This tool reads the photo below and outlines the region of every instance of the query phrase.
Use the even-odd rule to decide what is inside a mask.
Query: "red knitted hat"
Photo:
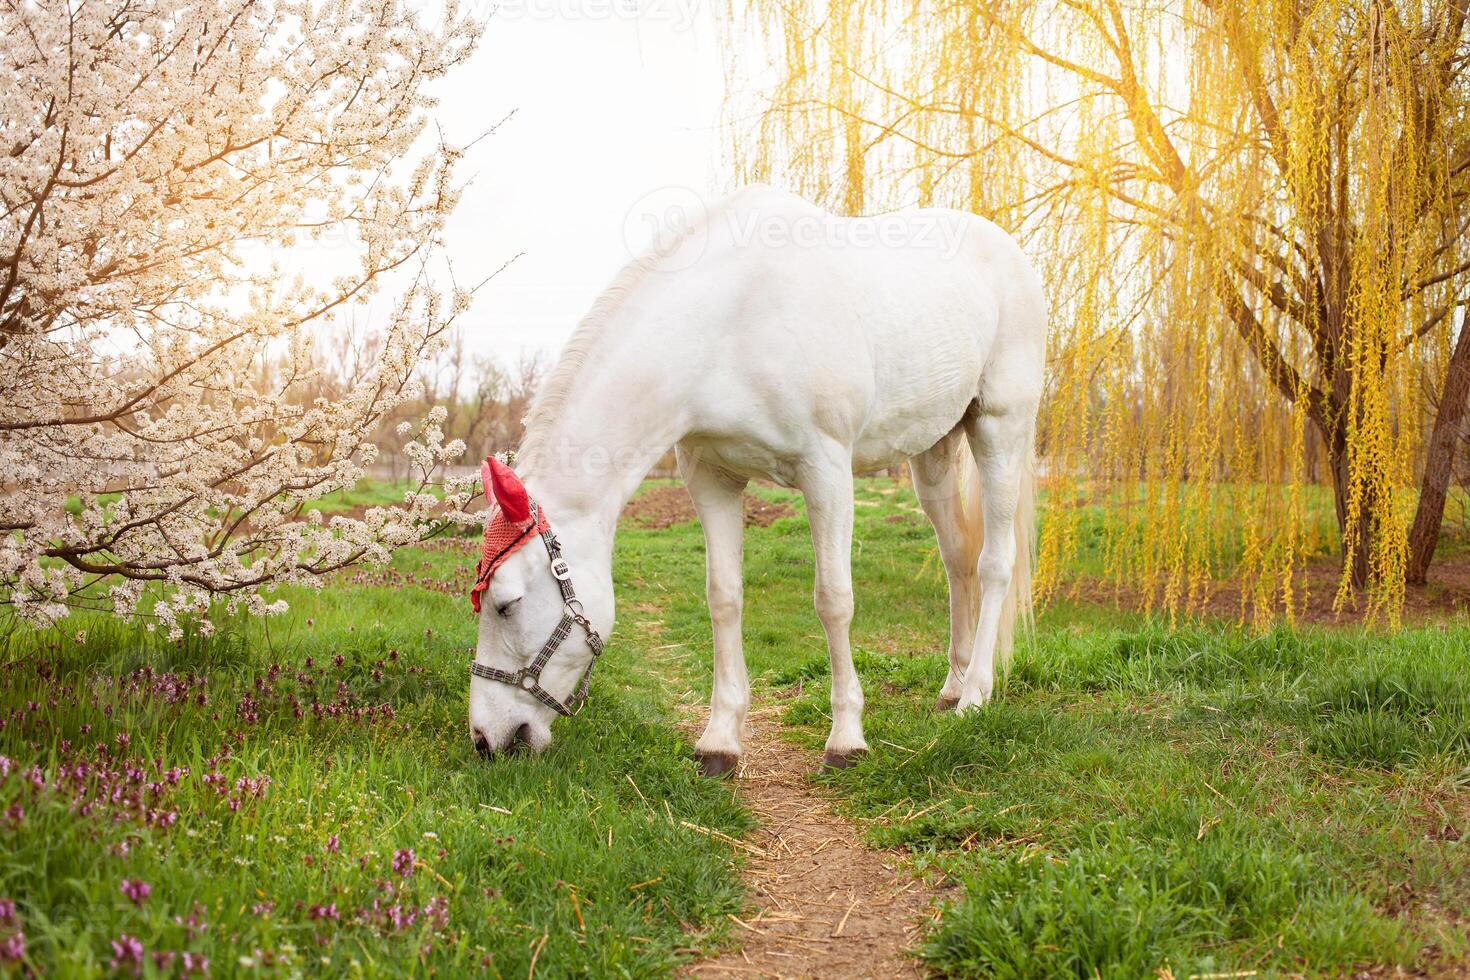
[[[496,569],[533,537],[550,527],[543,509],[537,508],[535,523],[531,519],[531,508],[527,491],[512,469],[493,457],[487,457],[482,467],[482,481],[486,494],[497,506],[486,525],[481,555],[476,568],[476,580],[470,595],[472,607],[478,613],[481,607],[481,597]]]

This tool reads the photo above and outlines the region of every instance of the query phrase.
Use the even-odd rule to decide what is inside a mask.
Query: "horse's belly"
[[[934,446],[961,420],[978,395],[986,337],[967,323],[962,329],[928,331],[921,353],[914,353],[912,344],[887,344],[865,337],[824,345],[831,354],[825,362],[802,361],[798,371],[769,371],[767,361],[746,362],[733,380],[718,372],[702,383],[698,423],[682,442],[687,451],[729,472],[751,478],[766,478],[783,485],[797,485],[802,468],[834,441],[848,449],[856,472],[869,472],[894,466]],[[860,357],[843,357],[838,351],[864,351]]]
[[[855,467],[861,470],[879,469],[895,465],[932,447],[958,424],[977,397],[984,358],[991,332],[983,324],[965,323],[929,333],[925,349],[917,353],[909,349],[901,354],[894,352],[879,360],[874,401],[853,448]]]
[[[904,411],[896,412],[870,422],[853,447],[854,469],[860,472],[871,471],[891,467],[934,446],[960,422],[974,398],[974,387],[946,391],[943,396],[908,405]]]
[[[798,487],[802,456],[786,447],[778,447],[759,441],[688,436],[680,442],[681,453],[699,462],[748,479],[764,479],[785,487]]]
[[[860,386],[847,391],[831,390],[828,398],[815,394],[816,409],[808,414],[789,402],[776,407],[746,403],[738,424],[729,424],[690,433],[680,442],[683,451],[708,464],[747,478],[768,479],[782,486],[799,486],[801,470],[819,453],[817,433],[827,433],[828,439],[845,430],[855,472],[863,473],[893,467],[935,445],[960,422],[976,396],[978,373],[964,372],[951,377],[929,376],[924,383],[906,386],[907,394],[870,392],[868,398],[855,398]],[[869,412],[855,411],[854,402],[866,402]]]
[[[962,405],[958,410],[943,417],[936,417],[912,424],[901,431],[874,435],[860,440],[853,450],[853,467],[856,472],[870,472],[897,466],[907,459],[919,454],[932,447],[954,428],[965,412]]]

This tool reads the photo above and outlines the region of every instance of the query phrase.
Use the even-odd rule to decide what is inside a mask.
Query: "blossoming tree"
[[[305,582],[359,560],[381,560],[444,518],[464,520],[469,484],[449,485],[443,502],[421,481],[402,506],[324,520],[304,502],[355,483],[376,453],[366,436],[411,393],[411,374],[468,300],[469,290],[436,288],[428,264],[457,197],[452,149],[424,144],[429,82],[469,56],[477,26],[451,6],[433,28],[400,0],[159,0],[88,4],[37,0],[0,7],[0,209],[0,598],[32,624],[54,623],[77,606],[156,616],[177,636],[181,613],[201,611],[221,593],[259,614],[284,608],[268,595],[276,584]],[[396,290],[376,362],[334,399],[313,398],[312,342],[389,285]],[[444,441],[433,412],[417,430],[410,451],[424,473],[464,448]],[[279,268],[280,258],[310,243],[336,245],[330,256],[344,271],[312,278]]]

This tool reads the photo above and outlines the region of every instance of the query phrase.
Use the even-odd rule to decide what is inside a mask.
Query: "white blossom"
[[[427,489],[428,476],[464,448],[443,444],[441,411],[430,412],[410,448],[421,482],[402,505],[355,519],[303,510],[307,501],[355,484],[378,453],[367,434],[416,390],[411,375],[467,301],[458,290],[440,293],[425,270],[459,194],[451,171],[459,152],[443,146],[422,150],[431,81],[468,57],[479,29],[452,5],[430,30],[403,0],[153,0],[138,4],[29,0],[0,8],[0,208],[0,474],[0,598],[29,623],[52,625],[78,606],[149,615],[173,637],[223,592],[256,616],[280,613],[285,602],[266,595],[275,584],[308,584],[344,564],[385,558],[448,520],[461,524],[471,490],[459,485],[442,505]],[[370,366],[326,397],[312,351],[313,335],[344,322],[391,278],[405,280]],[[260,266],[261,255],[281,254],[309,237],[350,243],[352,270],[323,282]]]

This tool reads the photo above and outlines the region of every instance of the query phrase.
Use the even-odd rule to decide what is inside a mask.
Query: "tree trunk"
[[[1428,445],[1415,518],[1409,534],[1409,556],[1406,577],[1409,584],[1423,584],[1438,541],[1449,483],[1453,475],[1455,446],[1470,390],[1470,323],[1462,322],[1459,335],[1448,366],[1441,398]]]
[[[1352,586],[1360,590],[1368,586],[1369,555],[1372,530],[1372,503],[1366,499],[1360,502],[1354,532],[1348,534],[1349,486],[1350,479],[1347,444],[1344,437],[1323,433],[1327,445],[1342,559],[1345,567],[1350,569]]]

